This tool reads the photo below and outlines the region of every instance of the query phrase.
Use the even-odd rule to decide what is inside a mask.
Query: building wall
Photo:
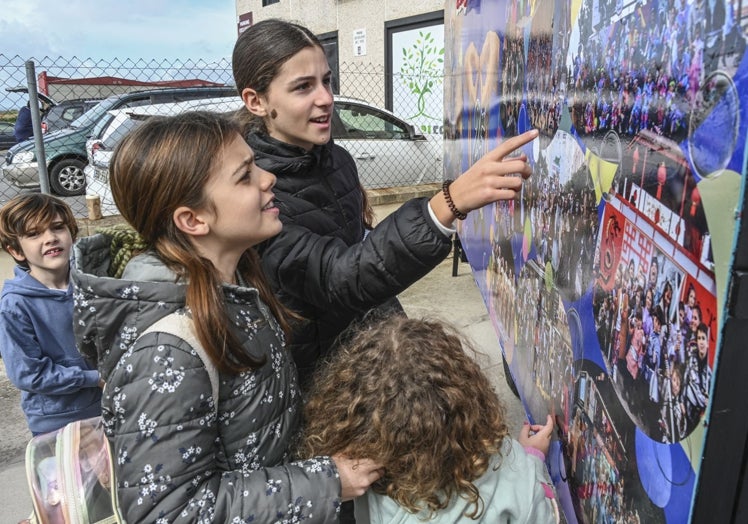
[[[445,0],[282,0],[266,7],[262,7],[262,0],[236,0],[237,16],[252,11],[254,23],[269,18],[282,18],[298,22],[312,30],[317,35],[338,30],[339,57],[340,63],[361,63],[372,64],[384,67],[385,61],[384,28],[386,22],[408,17],[441,10],[445,8]],[[353,56],[353,32],[358,29],[366,29],[366,56]]]

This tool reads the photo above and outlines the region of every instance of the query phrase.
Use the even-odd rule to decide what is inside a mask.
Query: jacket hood
[[[257,156],[258,165],[278,176],[295,173],[312,168],[323,163],[330,153],[332,145],[332,139],[326,145],[314,146],[311,151],[307,151],[300,147],[283,142],[263,133],[252,132],[246,136],[246,140]]]
[[[124,352],[146,328],[165,315],[184,307],[186,286],[178,282],[176,275],[163,265],[155,255],[147,253],[133,258],[128,264],[122,278],[114,278],[113,260],[122,254],[116,250],[118,245],[110,234],[99,234],[82,238],[75,244],[71,278],[75,286],[74,299],[74,331],[80,352],[97,363],[100,373],[105,380]],[[137,275],[137,280],[129,275]]]
[[[105,381],[120,359],[141,333],[161,318],[186,306],[186,283],[165,265],[154,252],[148,251],[134,257],[131,249],[122,243],[121,232],[113,231],[82,238],[74,246],[74,264],[71,270],[71,279],[75,287],[74,297],[73,327],[79,351],[96,363],[102,377]],[[258,289],[224,284],[223,291],[227,304],[256,304],[266,317],[270,314],[266,306],[260,302]],[[121,278],[112,277],[127,263]]]
[[[5,280],[0,296],[3,297],[13,294],[19,295],[30,298],[43,298],[52,300],[65,301],[68,296],[72,293],[72,284],[68,286],[67,292],[61,292],[61,290],[48,288],[29,274],[28,270],[20,266],[14,267],[14,276],[17,278]]]

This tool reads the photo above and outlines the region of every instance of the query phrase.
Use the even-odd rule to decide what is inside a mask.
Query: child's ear
[[[202,215],[196,212],[192,209],[186,206],[181,206],[173,212],[173,220],[177,228],[188,235],[195,236],[204,236],[210,232],[209,224],[203,219]]]
[[[26,258],[22,251],[14,249],[12,246],[6,244],[5,248],[8,253],[13,257],[16,262],[25,262]]]
[[[245,106],[251,113],[262,118],[266,117],[268,113],[263,97],[254,90],[250,88],[246,88],[242,90],[241,96]]]

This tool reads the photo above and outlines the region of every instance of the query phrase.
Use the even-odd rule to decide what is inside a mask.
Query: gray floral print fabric
[[[259,369],[234,375],[219,374],[219,399],[213,399],[208,373],[194,349],[180,337],[157,331],[137,336],[164,315],[184,309],[184,286],[151,254],[142,255],[129,262],[122,279],[108,278],[106,272],[109,244],[106,237],[97,235],[81,239],[76,246],[73,278],[76,289],[75,330],[83,352],[95,354],[106,385],[103,397],[103,420],[113,451],[118,494],[127,522],[216,522],[236,523],[337,522],[340,486],[337,471],[330,457],[317,457],[303,461],[290,462],[286,451],[297,430],[301,404],[294,365],[284,346],[282,332],[254,289],[235,286],[224,287],[234,331],[247,351],[266,360]]]

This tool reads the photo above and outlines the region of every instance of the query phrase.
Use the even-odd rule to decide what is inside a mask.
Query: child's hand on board
[[[549,449],[554,427],[554,423],[550,414],[549,414],[545,425],[535,424],[531,425],[526,421],[522,428],[518,440],[524,447],[531,447],[540,451],[547,456]]]

